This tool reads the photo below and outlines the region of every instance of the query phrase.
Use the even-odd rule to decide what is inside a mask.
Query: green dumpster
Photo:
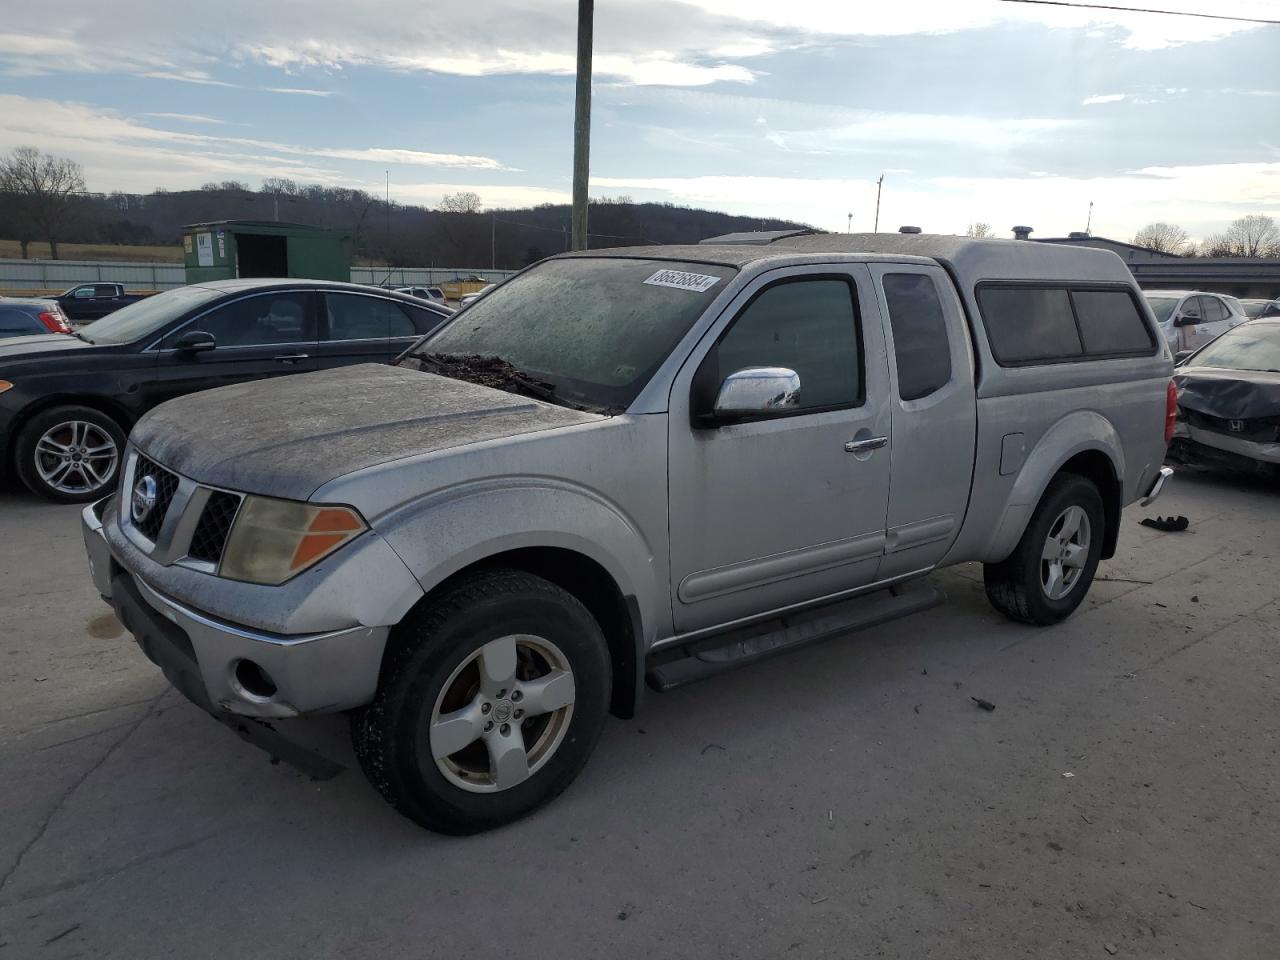
[[[350,281],[351,237],[348,233],[327,228],[271,221],[248,221],[229,220],[188,225],[183,228],[184,260],[187,283],[225,279],[261,277],[289,277],[343,281]]]

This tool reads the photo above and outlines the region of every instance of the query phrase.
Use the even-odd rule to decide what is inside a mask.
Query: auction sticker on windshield
[[[667,269],[663,269],[656,272],[643,282],[647,284],[687,290],[695,292],[704,292],[719,282],[721,278],[713,276],[690,273]]]

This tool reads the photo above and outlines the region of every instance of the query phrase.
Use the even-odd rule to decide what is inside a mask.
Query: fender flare
[[[1015,548],[1050,482],[1069,460],[1081,453],[1099,452],[1106,456],[1116,477],[1125,477],[1125,459],[1120,436],[1110,421],[1095,411],[1076,411],[1053,424],[1041,437],[1022,465],[995,530],[978,558],[983,562],[991,563],[1003,561]]]

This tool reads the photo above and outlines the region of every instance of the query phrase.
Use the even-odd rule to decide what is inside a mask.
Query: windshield
[[[156,332],[171,320],[192,309],[223,295],[223,291],[197,286],[173,289],[142,299],[96,321],[82,331],[84,338],[95,344],[106,343],[115,344],[135,341]]]
[[[672,349],[735,272],[730,267],[628,258],[578,258],[547,261],[491,290],[460,312],[457,318],[416,346],[400,363],[431,357],[480,358],[504,361],[514,369],[551,386],[551,399],[582,403],[602,409],[623,409],[628,406]]]
[[[1146,299],[1152,310],[1158,323],[1163,323],[1167,321],[1179,298],[1173,297],[1155,297],[1147,296]]]
[[[1184,365],[1190,367],[1204,366],[1251,371],[1265,371],[1280,372],[1280,324],[1266,322],[1242,324],[1223,334],[1200,351]]]

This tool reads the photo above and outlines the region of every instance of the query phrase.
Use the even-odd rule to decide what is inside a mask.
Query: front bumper
[[[1265,442],[1249,440],[1179,422],[1176,427],[1174,436],[1175,446],[1189,460],[1247,469],[1262,464],[1280,465],[1280,442]]]
[[[82,513],[82,531],[94,584],[135,638],[146,656],[162,669],[171,683],[194,703],[211,712],[261,718],[278,718],[348,709],[367,703],[375,693],[388,626],[360,626],[326,632],[286,635],[252,629],[205,614],[169,597],[127,568],[105,537],[103,519],[110,500],[87,506]]]

